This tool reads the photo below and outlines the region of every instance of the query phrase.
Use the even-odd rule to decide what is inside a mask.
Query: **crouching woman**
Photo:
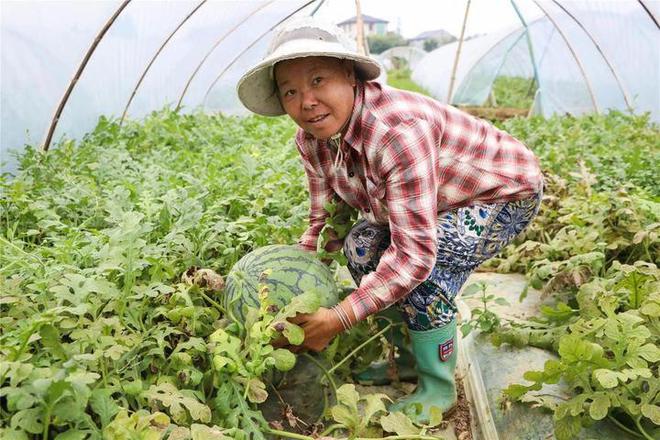
[[[456,401],[454,370],[457,361],[455,296],[469,275],[483,262],[496,254],[531,222],[539,208],[544,180],[536,156],[519,141],[488,123],[423,95],[391,88],[375,81],[381,73],[379,63],[354,51],[347,37],[335,26],[307,18],[283,26],[274,38],[265,59],[244,74],[238,85],[238,94],[245,107],[256,113],[269,116],[289,115],[299,127],[295,141],[308,179],[311,205],[309,227],[299,241],[300,247],[315,252],[317,239],[327,216],[324,203],[339,200],[358,210],[361,217],[344,240],[329,244],[336,249],[342,246],[358,288],[335,307],[294,318],[306,330],[302,349],[323,350],[334,336],[368,316],[396,304],[409,329],[419,382],[415,393],[394,405],[397,410],[412,402],[422,403],[424,410],[419,420],[426,421],[431,405],[448,411]]]

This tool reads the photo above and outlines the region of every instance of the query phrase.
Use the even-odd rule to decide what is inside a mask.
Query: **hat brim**
[[[272,76],[271,69],[276,63],[287,60],[306,57],[330,57],[354,61],[357,76],[364,80],[372,80],[378,78],[381,72],[380,64],[375,60],[368,57],[342,51],[309,51],[277,55],[268,57],[249,70],[242,76],[237,85],[237,93],[243,105],[251,111],[264,116],[279,116],[286,113],[280,103],[275,82]]]

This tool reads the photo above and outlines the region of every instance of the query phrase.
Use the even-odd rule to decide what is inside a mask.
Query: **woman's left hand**
[[[303,328],[305,335],[304,342],[300,345],[289,345],[287,340],[283,337],[276,340],[272,345],[278,348],[282,347],[286,348],[295,353],[305,350],[310,350],[315,352],[319,352],[326,348],[332,339],[344,329],[335,312],[330,309],[321,307],[315,313],[307,314],[299,314],[289,319],[289,321]]]

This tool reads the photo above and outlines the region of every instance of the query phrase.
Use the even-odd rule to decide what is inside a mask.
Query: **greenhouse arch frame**
[[[154,32],[146,31],[149,20],[143,3],[129,0],[102,3],[105,7],[79,19],[57,1],[43,7],[42,17],[60,9],[71,21],[68,27],[84,29],[88,39],[72,49],[66,45],[68,34],[59,42],[61,47],[53,50],[52,42],[46,39],[30,53],[25,45],[33,38],[32,27],[20,28],[27,20],[38,21],[40,14],[27,14],[12,3],[3,26],[4,47],[15,49],[10,58],[8,49],[3,51],[8,71],[2,71],[13,85],[11,95],[3,96],[3,129],[2,145],[14,147],[32,143],[47,151],[57,136],[81,137],[102,114],[118,116],[121,125],[128,116],[140,117],[169,102],[178,111],[185,107],[244,114],[234,89],[239,73],[265,53],[267,38],[277,26],[296,14],[315,14],[325,0],[263,0],[251,2],[247,13],[243,2],[199,0],[168,5],[167,20]],[[607,45],[589,13],[600,13],[605,20],[612,4],[623,5],[645,19],[644,32],[653,33],[646,50],[657,58],[658,44],[658,5],[642,0],[627,0],[623,2],[592,1],[585,7],[563,0],[526,0],[536,5],[544,17],[530,22],[518,9],[524,0],[509,0],[522,26],[508,31],[471,59],[469,54],[478,38],[465,42],[463,53],[456,57],[457,42],[440,47],[413,66],[413,78],[440,101],[447,101],[445,92],[451,75],[446,66],[454,59],[459,67],[451,103],[474,105],[484,101],[497,75],[510,73],[511,67],[506,58],[526,45],[531,71],[524,73],[535,79],[539,89],[534,101],[534,112],[548,115],[559,112],[576,114],[613,108],[629,111],[649,111],[656,122],[659,117],[660,97],[648,88],[658,84],[659,67],[648,56],[648,73],[642,84],[632,84],[630,70]],[[584,78],[572,93],[581,100],[562,107],[560,98],[553,95],[559,86],[553,82],[554,73],[544,74],[548,59],[566,61],[569,53],[573,60],[566,69]],[[565,50],[550,49],[542,44],[542,27],[552,30],[544,36],[555,46],[560,35]],[[508,37],[513,41],[500,59],[494,60],[492,51]],[[48,65],[54,73],[47,79],[37,79],[34,66]],[[143,42],[132,47],[124,34],[131,33]],[[201,28],[206,33],[197,45],[192,35]],[[435,53],[442,54],[444,64],[433,60]],[[64,72],[74,64],[79,66],[67,77]],[[103,84],[111,84],[110,93],[103,95]],[[486,73],[478,71],[491,62],[495,62]],[[634,44],[628,34],[623,43]],[[179,73],[168,73],[174,65]],[[33,139],[41,132],[43,141]],[[18,102],[25,109],[17,111]],[[219,16],[226,21],[217,23]]]

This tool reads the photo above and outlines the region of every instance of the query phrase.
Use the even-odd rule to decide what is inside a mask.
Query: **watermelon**
[[[290,245],[271,245],[259,248],[247,254],[234,265],[227,276],[225,290],[223,297],[223,307],[238,319],[244,319],[247,306],[258,308],[260,304],[258,292],[260,282],[267,284],[269,288],[269,299],[280,307],[286,306],[293,297],[306,292],[315,291],[321,293],[321,307],[331,307],[339,302],[339,289],[329,268],[317,258],[315,254]],[[265,270],[270,270],[268,274],[264,274]]]

